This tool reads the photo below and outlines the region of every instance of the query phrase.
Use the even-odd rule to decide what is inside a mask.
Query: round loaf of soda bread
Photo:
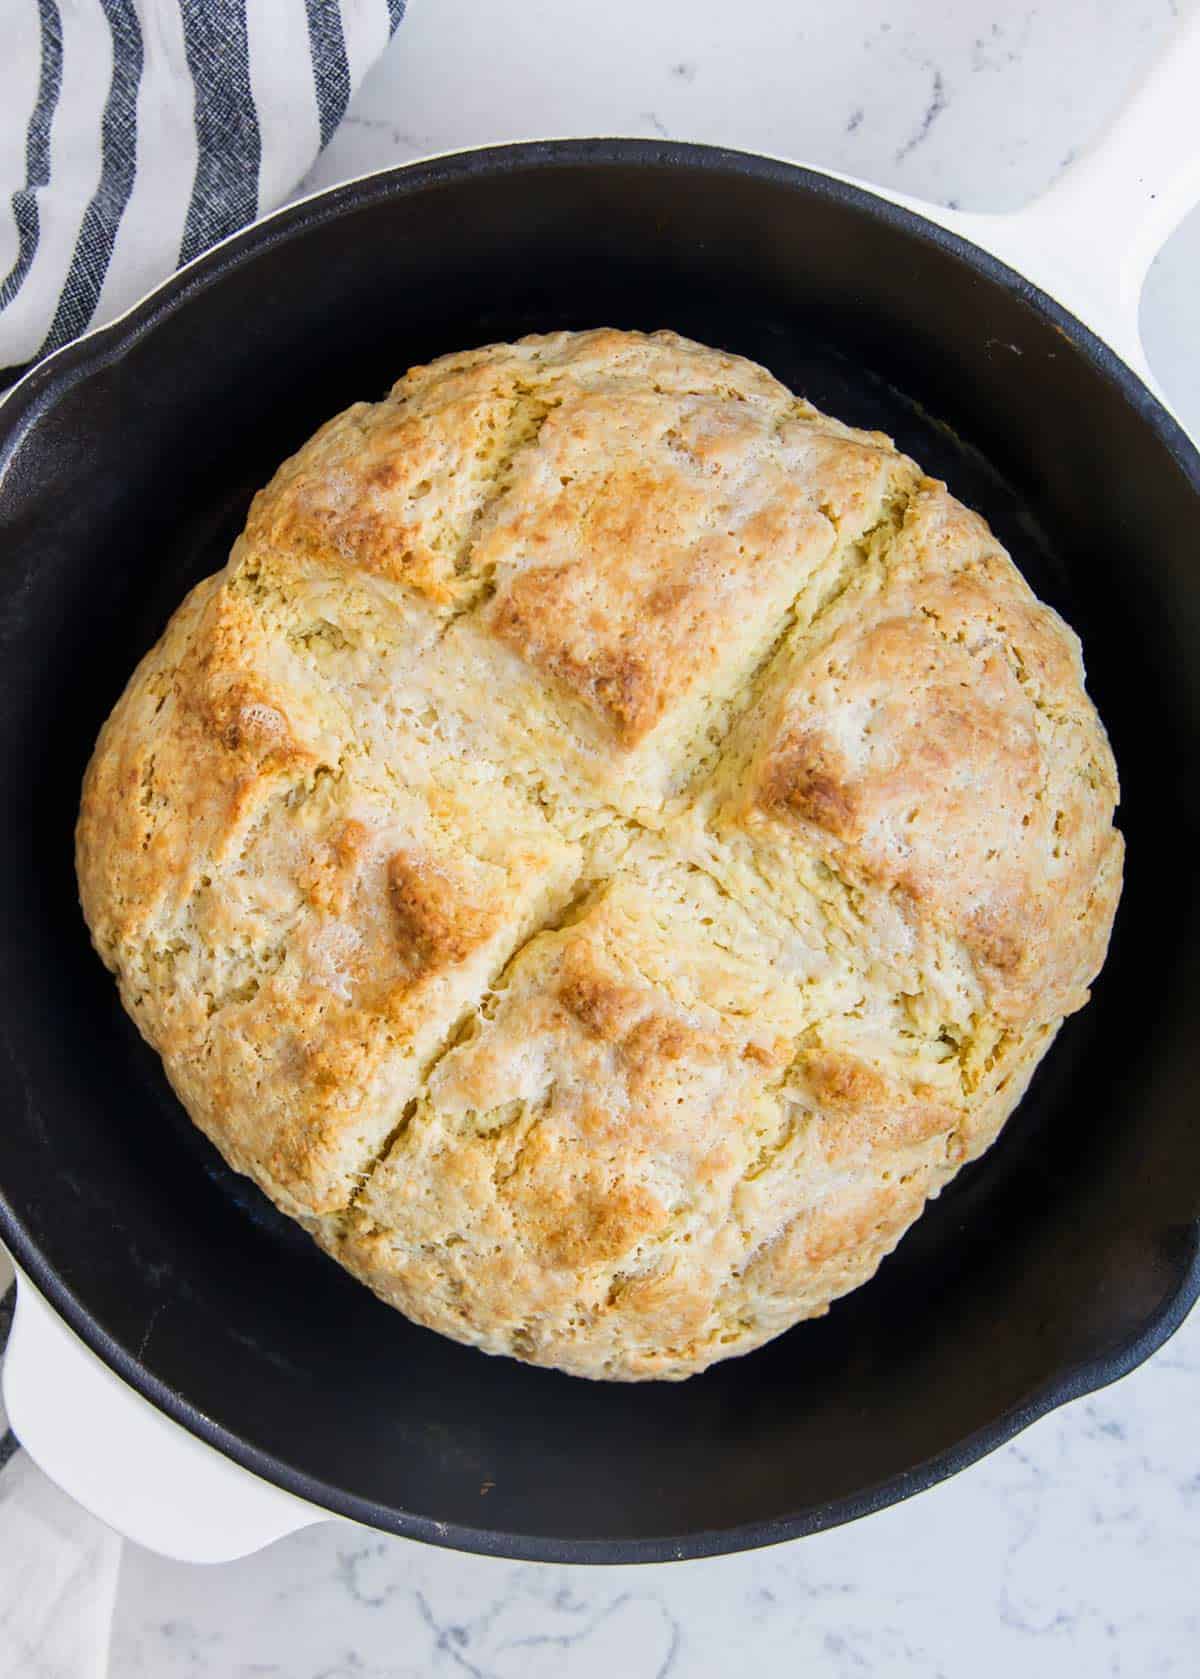
[[[933,1194],[996,1137],[1065,1016],[1083,1006],[1106,949],[1123,872],[1115,763],[1084,683],[1078,639],[1032,592],[986,525],[883,437],[829,419],[753,364],[676,337],[604,331],[544,336],[449,356],[406,373],[383,402],[357,404],[322,427],[257,497],[225,568],[189,594],[104,725],[86,778],[76,844],[82,904],[95,944],[193,1121],[334,1257],[412,1320],[485,1350],[604,1379],[680,1378],[759,1345],[867,1280]]]

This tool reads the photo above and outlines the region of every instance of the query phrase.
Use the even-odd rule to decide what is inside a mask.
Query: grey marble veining
[[[1200,1314],[1148,1365],[1118,1385],[1055,1413],[955,1480],[865,1522],[769,1552],[652,1569],[585,1570],[516,1565],[440,1552],[331,1523],[238,1564],[202,1571],[125,1548],[112,1653],[112,1679],[696,1679],[754,1673],[822,1679],[1060,1679],[1064,1676],[1195,1679],[1200,1667]],[[844,0],[837,8],[810,0],[410,0],[410,16],[306,185],[310,189],[431,151],[538,134],[621,133],[699,138],[794,156],[967,208],[1012,208],[1046,185],[1107,120],[1132,77],[1164,40],[1185,0],[1042,0],[1041,5],[964,0],[951,9],[920,0]],[[1181,411],[1200,431],[1200,220],[1194,216],[1154,269],[1142,311],[1150,357]]]
[[[1047,0],[1041,5],[964,0],[949,8],[921,0],[842,0],[836,8],[810,0],[544,0],[479,4],[479,0],[412,0],[400,36],[365,82],[341,128],[296,195],[417,156],[498,141],[562,134],[614,134],[698,139],[807,161],[964,209],[1013,210],[1045,188],[1108,123],[1133,80],[1166,43],[1177,21],[1197,0]],[[1194,301],[1200,250],[1199,213],[1172,242],[1150,277],[1142,319],[1151,363],[1180,412],[1200,430],[1200,315]]]
[[[798,1543],[736,1557],[651,1568],[585,1569],[513,1564],[440,1552],[337,1523],[313,1529],[245,1562],[208,1570],[181,1567],[126,1548],[111,1671],[114,1679],[648,1679],[715,1679],[747,1673],[886,1679],[1063,1679],[1063,1675],[1195,1679],[1200,1648],[1200,1454],[1193,1417],[1200,1384],[1200,1317],[1190,1322],[1153,1362],[1121,1383],[1052,1415],[953,1481],[865,1521]]]
[[[476,0],[413,0],[399,40],[367,79],[339,134],[308,177],[314,187],[420,153],[540,134],[621,133],[696,138],[801,158],[966,208],[1014,208],[1050,181],[1072,154],[1105,124],[1134,76],[1167,38],[1183,0],[1047,0],[1041,5],[964,0],[949,8],[920,0],[843,0],[835,7],[808,0],[652,0],[526,0],[483,6]]]

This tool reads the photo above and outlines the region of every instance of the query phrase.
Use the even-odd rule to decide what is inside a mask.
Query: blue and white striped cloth
[[[283,201],[333,134],[353,93],[401,21],[406,0],[1,0],[3,50],[0,54],[0,371],[1,384],[16,370],[121,312],[170,271]]]

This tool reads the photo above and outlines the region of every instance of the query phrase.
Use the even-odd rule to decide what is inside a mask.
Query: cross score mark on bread
[[[986,526],[879,435],[857,432],[817,412],[752,364],[678,338],[601,331],[492,346],[411,370],[382,404],[359,404],[325,425],[258,496],[225,570],[193,590],[105,723],[85,784],[77,839],[81,897],[94,941],[193,1120],[329,1251],[411,1318],[479,1346],[597,1377],[680,1377],[759,1344],[867,1279],[934,1193],[996,1136],[1065,1015],[1082,1006],[1103,958],[1121,884],[1116,772],[1070,629],[1033,595]]]

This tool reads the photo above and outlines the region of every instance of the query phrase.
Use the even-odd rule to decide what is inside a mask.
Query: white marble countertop
[[[862,1523],[767,1552],[659,1568],[595,1570],[516,1565],[443,1553],[330,1522],[242,1563],[205,1570],[170,1564],[127,1545],[122,1561],[111,1660],[111,1679],[540,1679],[697,1679],[754,1672],[834,1679],[850,1676],[1057,1679],[1062,1675],[1194,1676],[1200,1669],[1200,1313],[1150,1364],[1107,1391],[1058,1412],[950,1483]],[[1012,208],[1043,187],[1106,120],[1139,68],[1166,38],[1185,0],[960,1],[951,9],[920,0],[842,0],[838,7],[802,0],[410,0],[410,16],[307,183],[310,188],[431,151],[529,135],[607,132],[699,138],[801,158],[967,208]],[[1200,217],[1193,217],[1154,268],[1142,312],[1154,368],[1185,419],[1200,432]]]

